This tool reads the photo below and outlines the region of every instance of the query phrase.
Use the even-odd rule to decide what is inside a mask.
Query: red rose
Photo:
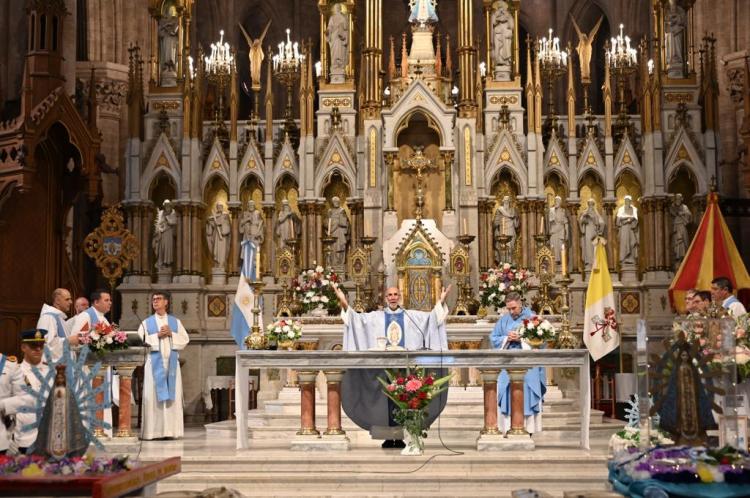
[[[410,401],[409,402],[408,404],[411,409],[416,409],[419,407],[420,401],[419,399],[415,398]]]
[[[403,385],[405,381],[405,379],[401,377],[399,377],[396,379],[396,383],[399,385]]]
[[[418,398],[421,400],[426,399],[427,395],[427,393],[423,391],[420,391],[418,394]]]
[[[429,376],[424,379],[424,384],[427,385],[432,385],[434,381],[432,377],[430,376]]]
[[[399,400],[404,402],[408,401],[409,397],[406,393],[402,393],[404,394],[399,395]]]

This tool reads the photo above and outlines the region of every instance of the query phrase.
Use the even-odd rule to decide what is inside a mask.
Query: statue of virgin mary
[[[437,0],[410,0],[410,15],[408,20],[411,23],[423,25],[429,23],[436,23],[438,19],[436,12]]]

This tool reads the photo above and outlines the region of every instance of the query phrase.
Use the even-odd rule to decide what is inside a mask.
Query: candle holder
[[[375,304],[373,300],[372,272],[366,281],[368,285],[365,287],[364,298],[364,302],[366,309],[370,310],[375,309]],[[366,252],[370,268],[372,268],[373,263],[372,258],[372,252],[374,243],[378,240],[377,237],[369,236],[362,236],[360,240]]]
[[[336,237],[332,237],[327,235],[320,238],[323,245],[324,263],[325,268],[332,268],[332,244],[336,241]]]
[[[578,340],[571,332],[570,327],[569,314],[570,310],[569,303],[569,286],[572,282],[568,274],[564,273],[558,280],[561,290],[562,303],[561,310],[561,314],[562,318],[561,329],[556,341],[556,347],[559,349],[577,349],[580,345]]]
[[[470,280],[470,273],[468,265],[457,275],[458,297],[454,311],[454,315],[464,314],[468,315],[476,313],[479,303],[473,296]],[[467,263],[470,255],[470,244],[477,238],[473,235],[468,234],[458,235],[457,239],[465,251]]]
[[[249,285],[252,287],[254,295],[254,300],[252,312],[253,314],[253,324],[251,328],[251,334],[245,338],[245,343],[249,349],[258,350],[266,349],[268,346],[268,340],[259,324],[259,316],[261,311],[259,307],[261,294],[265,284],[262,280],[257,280],[253,281],[248,281]]]
[[[293,115],[293,91],[294,85],[300,77],[300,69],[302,61],[305,59],[305,55],[299,52],[299,44],[290,40],[290,29],[286,28],[286,42],[281,41],[278,45],[279,53],[272,57],[273,67],[276,78],[286,87],[287,93],[286,105],[284,115],[285,119],[283,129],[291,138],[297,130]]]
[[[295,266],[299,264],[298,255],[297,253],[298,241],[296,238],[285,239],[286,244],[293,256],[293,260],[295,264]],[[293,270],[296,271],[296,268]]]
[[[500,256],[501,260],[497,263],[505,262],[512,263],[513,261],[513,257],[512,252],[509,246],[510,240],[513,238],[509,235],[502,234],[502,235],[495,236],[500,245]]]
[[[534,301],[540,315],[555,313],[555,305],[550,296],[550,289],[554,276],[555,268],[554,255],[548,243],[550,236],[543,234],[538,234],[534,236],[536,244],[536,272],[540,281],[539,292]]]
[[[537,42],[537,53],[543,78],[547,81],[549,99],[546,123],[550,128],[554,128],[557,120],[554,98],[554,83],[567,72],[568,52],[560,49],[559,37],[553,36],[553,31],[550,27],[549,32],[549,37],[544,37]]]
[[[618,115],[616,123],[616,127],[619,135],[630,132],[631,124],[627,112],[625,100],[625,93],[626,85],[630,77],[637,70],[637,50],[630,45],[630,37],[623,34],[624,25],[620,23],[619,27],[620,31],[617,37],[612,37],[609,43],[605,44],[605,58],[611,72],[615,78],[617,85],[617,93]]]
[[[229,44],[223,41],[224,31],[220,30],[220,41],[211,44],[211,54],[205,57],[205,68],[207,81],[217,87],[218,103],[214,108],[214,115],[215,129],[217,133],[221,130],[225,130],[224,115],[224,95],[227,84],[234,69],[234,56]]]

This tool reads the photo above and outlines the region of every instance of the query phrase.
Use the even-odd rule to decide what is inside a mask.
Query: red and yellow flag
[[[743,302],[747,303],[750,296],[750,277],[718,206],[718,195],[712,191],[708,196],[708,204],[697,231],[683,260],[669,288],[669,295],[672,306],[680,313],[685,312],[684,299],[686,292],[690,289],[709,290],[713,279],[720,276],[729,278]]]

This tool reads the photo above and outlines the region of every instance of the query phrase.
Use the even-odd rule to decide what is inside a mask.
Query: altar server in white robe
[[[341,315],[345,326],[342,349],[350,351],[382,350],[385,342],[387,349],[426,350],[440,351],[448,349],[445,325],[448,309],[444,302],[451,286],[443,289],[439,299],[432,311],[428,312],[403,309],[400,304],[401,297],[398,287],[387,288],[385,297],[387,305],[385,309],[366,313],[355,312],[349,305],[345,295],[338,287],[334,287],[342,309]],[[393,422],[391,414],[393,406],[382,392],[382,387],[377,380],[378,376],[386,378],[382,370],[368,370],[352,369],[347,371],[342,384],[342,405],[347,415],[363,429],[369,430],[373,438],[386,440],[383,447],[390,448],[403,437],[402,429]],[[427,426],[439,415],[448,397],[441,395],[438,401],[430,404]]]
[[[506,297],[506,308],[508,313],[500,317],[490,336],[490,345],[496,349],[531,349],[528,345],[521,340],[517,331],[525,319],[531,318],[533,314],[529,308],[523,307],[520,295],[515,292],[509,292]],[[527,370],[524,379],[524,418],[526,431],[531,434],[542,431],[542,407],[543,397],[546,391],[546,385],[544,367],[535,367]],[[505,434],[510,430],[511,412],[510,380],[506,370],[502,370],[498,378],[498,404],[499,408],[498,423],[500,431]]]
[[[179,353],[189,342],[189,335],[179,319],[168,313],[170,298],[170,293],[159,291],[152,294],[152,306],[155,313],[142,322],[139,328],[139,334],[151,351],[147,357],[144,368],[143,407],[143,425],[141,439],[148,440],[163,438],[181,438],[184,433],[183,408],[183,393],[179,360]]]
[[[90,297],[92,305],[71,319],[73,324],[70,328],[69,341],[72,345],[78,343],[81,334],[90,330],[100,323],[107,325],[110,323],[105,315],[110,312],[112,304],[111,294],[105,290],[95,290]],[[105,403],[110,404],[113,402],[112,393],[114,378],[111,367],[106,367],[106,374],[110,389],[105,392]],[[112,426],[112,408],[107,408],[103,410],[104,414],[104,422]],[[112,437],[112,428],[105,429],[105,436]]]

